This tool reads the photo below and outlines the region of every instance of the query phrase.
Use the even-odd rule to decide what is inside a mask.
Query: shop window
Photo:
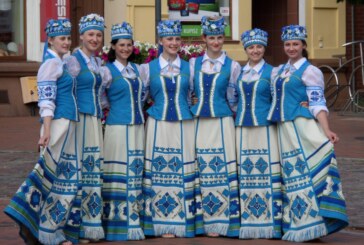
[[[231,40],[231,0],[168,0],[168,9],[169,19],[179,19],[182,23],[182,37],[186,39],[193,40],[200,40],[201,34],[202,34],[201,21],[202,16],[223,16],[227,25],[225,29],[225,36]]]
[[[26,0],[1,0],[0,3],[0,61],[19,60],[25,59],[25,23],[24,19],[25,13],[24,9]]]

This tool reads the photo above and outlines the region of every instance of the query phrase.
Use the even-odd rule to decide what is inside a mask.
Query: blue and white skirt
[[[50,141],[47,147],[32,171],[20,187],[11,201],[4,211],[19,224],[28,228],[31,232],[41,243],[48,244],[58,244],[62,241],[67,240],[77,243],[79,233],[80,215],[80,211],[77,207],[77,203],[81,201],[81,197],[77,194],[80,181],[79,182],[80,169],[78,164],[76,144],[76,122],[61,118],[51,122],[51,134]]]
[[[102,193],[104,209],[103,218],[103,226],[106,234],[106,240],[114,241],[121,240],[139,240],[144,239],[144,234],[141,227],[140,220],[140,214],[143,208],[142,183],[144,163],[144,125],[107,125],[105,130],[104,147],[104,161],[103,184]]]
[[[146,128],[145,167],[144,171],[143,190],[145,198],[144,229],[145,235],[160,236],[164,234],[173,234],[178,237],[195,237],[195,211],[197,205],[195,201],[195,178],[196,170],[194,136],[194,124],[193,120],[176,121],[160,121],[149,117],[147,121]]]
[[[293,121],[283,122],[278,124],[278,136],[280,147],[280,153],[282,169],[283,185],[283,240],[299,242],[315,239],[337,231],[347,226],[348,224],[345,201],[342,190],[342,186],[337,166],[337,163],[332,143],[328,140],[319,124],[314,120],[300,117]]]
[[[245,127],[236,127],[236,143],[239,180],[240,206],[241,215],[240,220],[241,225],[239,239],[258,239],[281,238],[282,234],[281,230],[282,214],[281,167],[279,157],[279,153],[276,124],[269,126]]]
[[[235,129],[234,122],[232,117],[224,117],[222,118],[201,118],[195,119],[196,136],[195,136],[199,178],[198,181],[198,192],[200,195],[202,206],[197,209],[197,226],[200,233],[217,233],[224,236],[238,236],[240,227],[239,216],[240,218],[237,178],[237,168],[235,142]]]
[[[81,184],[79,188],[79,192],[83,200],[78,205],[81,209],[80,237],[88,239],[100,239],[104,238],[104,231],[102,225],[101,219],[103,209],[101,192],[102,184],[103,152],[103,141],[101,124],[101,120],[94,116],[82,113],[79,113],[79,121],[77,125],[77,147],[79,159],[79,165],[81,169],[81,174],[79,177]]]

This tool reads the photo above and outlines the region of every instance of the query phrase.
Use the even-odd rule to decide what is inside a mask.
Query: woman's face
[[[289,40],[284,42],[284,50],[289,59],[293,61],[296,61],[303,57],[302,54],[303,49],[307,48],[306,47],[301,40]]]
[[[217,53],[221,52],[225,40],[225,36],[223,35],[209,35],[205,36],[204,34],[203,39],[203,40],[206,44],[208,51],[215,53]]]
[[[122,61],[126,61],[132,53],[133,51],[133,41],[130,39],[119,39],[116,44],[112,44],[112,47],[115,51],[115,53],[117,60]]]
[[[69,52],[71,44],[71,36],[69,35],[61,35],[63,36],[50,37],[48,38],[48,42],[50,45],[52,50],[54,51],[61,57]]]
[[[168,37],[164,37],[160,38],[160,43],[163,47],[163,52],[168,54],[171,55],[176,55],[179,50],[180,50],[181,44],[181,37],[179,36],[166,36]]]
[[[100,49],[102,44],[103,38],[103,32],[99,30],[88,30],[79,36],[82,42],[82,47],[91,53],[94,53]]]
[[[249,59],[249,63],[250,62],[253,64],[258,64],[263,58],[265,51],[265,47],[262,45],[258,44],[254,44],[249,46],[245,49],[245,50]]]

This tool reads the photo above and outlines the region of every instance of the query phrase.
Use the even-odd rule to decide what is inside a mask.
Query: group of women
[[[40,160],[4,211],[20,225],[20,235],[30,244],[70,244],[105,239],[110,241],[143,239],[147,236],[161,236],[165,238],[188,237],[204,234],[210,237],[226,236],[244,239],[281,239],[298,242],[315,239],[342,229],[348,224],[343,196],[333,146],[340,139],[329,128],[323,90],[323,74],[306,60],[306,28],[297,25],[287,26],[282,29],[282,41],[289,62],[274,68],[263,59],[269,35],[261,29],[248,30],[240,37],[249,61],[243,68],[223,52],[225,22],[223,18],[203,17],[201,21],[206,52],[203,56],[186,61],[179,58],[178,53],[181,43],[181,23],[176,20],[165,20],[160,22],[157,29],[162,50],[158,58],[147,64],[139,65],[132,63],[133,43],[133,28],[126,22],[111,27],[111,47],[106,65],[102,66],[100,59],[94,56],[100,48],[103,39],[104,21],[100,15],[91,14],[81,18],[79,26],[81,45],[72,55],[64,58],[69,51],[71,26],[68,20],[50,20],[47,25],[48,45],[38,76],[39,107],[43,123],[39,144],[44,147]],[[102,108],[110,108],[103,138],[100,120]],[[143,104],[149,98],[154,102],[147,111],[148,119],[144,119]]]

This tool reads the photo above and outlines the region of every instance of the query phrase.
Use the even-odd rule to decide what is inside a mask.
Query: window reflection
[[[0,57],[17,56],[23,56],[24,52],[24,0],[0,0]]]

